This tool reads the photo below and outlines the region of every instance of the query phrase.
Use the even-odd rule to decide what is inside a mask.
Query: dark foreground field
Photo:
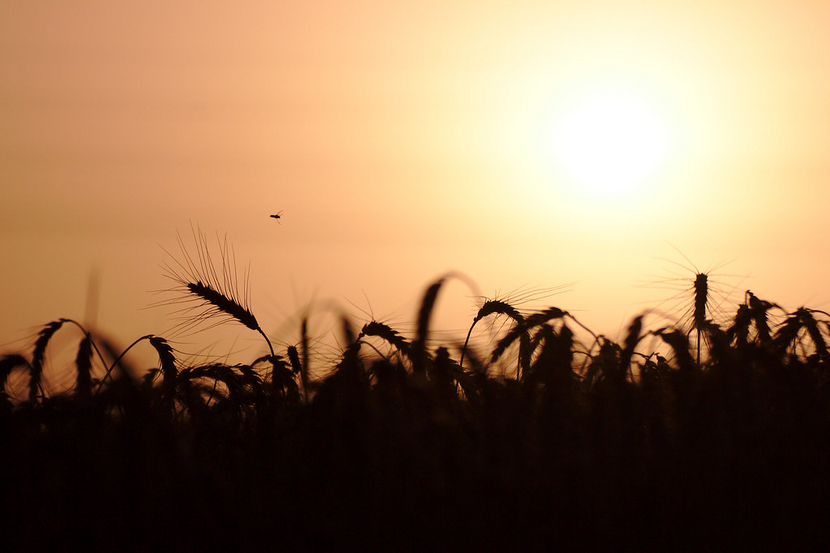
[[[182,366],[166,339],[144,336],[134,347],[156,348],[160,363],[145,376],[100,353],[94,336],[80,331],[74,391],[56,396],[44,395],[41,377],[47,344],[54,332],[79,332],[73,321],[55,321],[41,331],[30,355],[9,354],[0,359],[3,380],[21,371],[28,379],[28,398],[3,398],[1,414],[3,549],[8,551],[88,549],[133,550],[420,550],[668,550],[809,547],[830,539],[830,353],[825,342],[830,316],[807,308],[773,317],[776,307],[749,294],[730,322],[717,326],[697,310],[686,331],[671,327],[646,332],[637,318],[620,344],[599,337],[587,345],[574,340],[578,322],[558,308],[524,315],[504,302],[486,301],[476,320],[499,316],[511,323],[485,360],[457,346],[443,348],[428,339],[428,322],[440,280],[425,295],[414,338],[407,340],[382,323],[370,322],[358,334],[343,320],[344,351],[325,379],[309,381],[307,342],[245,365]],[[195,287],[190,292],[251,329],[231,296],[214,297]],[[663,347],[662,354],[641,351],[647,336]],[[494,367],[509,366],[508,377]]]

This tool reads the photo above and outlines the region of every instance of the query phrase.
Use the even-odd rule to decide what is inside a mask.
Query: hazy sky
[[[298,313],[313,300],[323,310],[329,297],[359,316],[351,302],[402,329],[412,326],[415,302],[425,286],[450,269],[470,275],[485,296],[571,284],[566,291],[542,301],[572,311],[595,331],[616,335],[635,314],[675,293],[647,283],[681,270],[662,258],[688,265],[673,244],[702,270],[732,260],[721,272],[749,277],[722,277],[722,288],[739,300],[746,289],[785,306],[826,307],[830,298],[826,216],[830,168],[830,8],[826,2],[463,1],[362,2],[0,2],[0,254],[4,260],[0,344],[19,339],[27,328],[61,317],[84,319],[91,276],[99,281],[98,325],[126,344],[144,333],[162,334],[171,326],[170,309],[146,307],[160,298],[147,292],[170,286],[159,265],[176,249],[177,230],[191,246],[191,221],[211,236],[227,234],[242,272],[250,261],[252,309],[269,334],[285,343],[296,342]],[[653,108],[665,130],[664,154],[655,173],[637,188],[612,195],[592,193],[562,170],[551,151],[551,138],[568,107],[596,91],[616,87],[634,91]],[[457,281],[439,299],[439,313],[446,328],[463,328],[475,313],[469,290]],[[262,347],[257,337],[240,327],[236,347]],[[267,216],[283,209],[282,225]],[[598,167],[609,161],[597,153]]]

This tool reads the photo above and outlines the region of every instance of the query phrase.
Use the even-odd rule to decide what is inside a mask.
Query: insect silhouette
[[[279,223],[279,221],[281,218],[283,211],[280,211],[276,214],[270,215],[270,217],[276,219]]]

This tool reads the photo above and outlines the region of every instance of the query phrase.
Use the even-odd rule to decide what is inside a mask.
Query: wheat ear
[[[173,290],[184,294],[181,298],[165,303],[195,303],[183,309],[188,313],[195,310],[197,315],[190,321],[182,324],[186,327],[194,326],[209,319],[215,319],[215,326],[228,320],[236,321],[261,334],[268,346],[271,356],[274,356],[273,346],[254,315],[248,307],[248,295],[247,278],[243,281],[241,290],[237,275],[235,256],[226,239],[220,242],[221,269],[218,271],[211,258],[206,238],[200,229],[191,227],[196,247],[197,255],[195,261],[189,254],[180,237],[178,237],[179,246],[183,257],[183,262],[174,260],[176,267],[165,264],[166,276],[179,285]]]

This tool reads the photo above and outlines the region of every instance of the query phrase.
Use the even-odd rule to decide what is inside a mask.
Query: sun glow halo
[[[569,177],[593,195],[618,197],[632,192],[651,177],[664,160],[667,148],[667,132],[663,119],[655,108],[643,98],[629,91],[616,89],[604,89],[582,96],[563,111],[554,125],[553,152],[557,164]]]

